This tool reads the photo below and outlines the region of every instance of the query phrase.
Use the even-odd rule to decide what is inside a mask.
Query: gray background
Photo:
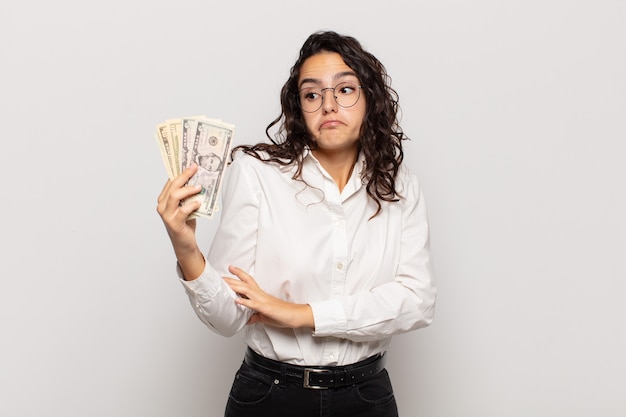
[[[156,210],[156,198],[166,178],[154,137],[155,125],[168,118],[205,113],[237,125],[236,143],[263,141],[265,125],[278,114],[278,93],[303,41],[313,31],[329,28],[355,36],[385,64],[400,95],[403,127],[412,140],[406,144],[407,162],[420,178],[428,204],[439,289],[436,319],[431,327],[393,339],[389,366],[402,416],[445,417],[626,416],[625,303],[626,198],[624,191],[626,143],[626,4],[622,1],[501,1],[497,0],[292,2],[124,1],[4,2],[0,9],[0,113],[2,120],[0,248],[0,416],[182,416],[220,416],[244,347],[239,335],[229,340],[212,334],[196,318],[175,275],[173,253]],[[216,222],[201,220],[199,227],[201,246],[207,251]]]

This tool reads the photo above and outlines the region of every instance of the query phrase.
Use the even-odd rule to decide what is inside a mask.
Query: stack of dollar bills
[[[156,137],[169,179],[173,179],[194,163],[198,166],[198,170],[186,185],[201,185],[201,191],[183,202],[201,200],[201,206],[190,217],[207,217],[211,218],[218,209],[217,201],[220,187],[228,160],[235,129],[234,125],[226,123],[218,119],[213,119],[202,116],[193,116],[167,120],[163,123],[157,125]]]

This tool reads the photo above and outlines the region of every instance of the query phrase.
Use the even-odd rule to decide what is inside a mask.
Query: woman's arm
[[[184,186],[199,168],[194,164],[173,180],[168,180],[158,198],[157,210],[162,219],[175,252],[179,274],[193,308],[200,320],[217,333],[226,336],[233,335],[243,328],[252,314],[250,310],[235,303],[237,296],[222,279],[224,272],[207,262],[198,246],[195,233],[196,229],[196,219],[187,220],[193,211],[199,208],[200,201],[180,205],[181,201],[200,192],[200,186]],[[243,178],[234,172],[230,181],[224,181],[224,194],[230,196],[225,201],[223,209],[238,212],[237,205],[249,205],[245,201],[251,194],[232,191],[243,186],[237,182]],[[245,221],[237,224],[251,228],[257,227]],[[233,242],[224,241],[216,243],[226,245],[233,244]],[[221,233],[230,233],[228,230]]]

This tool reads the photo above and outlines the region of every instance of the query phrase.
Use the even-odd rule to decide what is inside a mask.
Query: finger
[[[254,278],[242,269],[238,267],[230,265],[229,268],[229,272],[233,273],[236,276],[242,281],[252,286],[257,287],[259,287],[254,279]]]
[[[248,289],[248,286],[240,280],[227,277],[223,277],[225,281],[233,291],[238,295],[242,297],[249,298],[247,293]]]
[[[192,212],[201,206],[201,201],[190,201],[184,204],[182,202],[192,196],[199,193],[201,190],[201,185],[194,185],[192,186],[186,186],[176,189],[172,189],[166,201],[162,206],[163,207],[162,213],[176,214],[180,213],[185,219]]]
[[[256,310],[257,302],[256,304],[253,300],[246,298],[248,297],[240,297],[236,299],[235,298],[235,302],[240,305],[244,306],[252,310]]]
[[[242,282],[241,280],[228,277],[223,277],[224,281],[232,288],[239,286],[243,283]]]
[[[188,228],[195,233],[195,224],[194,219],[189,219],[191,214],[200,207],[201,203],[199,202],[189,202],[191,203],[169,208],[164,212],[160,213],[162,219],[170,236],[172,237],[172,233],[178,233],[183,231]]]
[[[168,179],[164,186],[163,187],[157,199],[157,210],[158,214],[162,216],[165,212],[167,206],[167,202],[171,188],[171,180]]]
[[[175,186],[179,188],[181,187],[188,182],[191,177],[197,172],[198,168],[197,164],[193,163],[190,166],[183,171],[176,177],[172,180],[172,182]]]
[[[188,239],[195,235],[196,225],[195,219],[189,219],[190,215],[194,210],[198,209],[201,203],[199,202],[189,202],[191,203],[178,206],[172,209],[168,208],[167,211],[159,213],[172,243],[176,246],[176,242],[181,243],[187,242],[187,245],[191,243]]]
[[[173,187],[180,188],[189,181],[190,178],[196,173],[198,168],[195,163],[173,179],[168,179],[158,197],[157,201],[163,201],[169,193],[169,190]]]
[[[169,191],[171,185],[171,181],[169,178],[164,185],[157,199],[157,202],[160,203],[160,202],[165,200],[165,198]]]
[[[162,217],[165,213],[174,211],[179,206],[181,201],[190,196],[196,194],[201,191],[201,187],[197,186],[190,187],[185,185],[189,180],[197,171],[198,168],[196,164],[192,164],[192,165],[175,178],[175,179],[167,181],[157,199],[157,211]],[[200,207],[198,206],[193,209],[192,211]]]

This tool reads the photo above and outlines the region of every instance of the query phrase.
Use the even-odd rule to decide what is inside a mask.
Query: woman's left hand
[[[307,327],[314,328],[314,320],[311,308],[308,304],[298,304],[292,303],[279,299],[268,294],[261,289],[254,278],[241,269],[230,265],[229,271],[240,279],[224,277],[225,282],[241,297],[235,299],[237,303],[247,307],[254,311],[254,312],[247,324],[261,323],[276,327],[296,328],[303,327]]]

